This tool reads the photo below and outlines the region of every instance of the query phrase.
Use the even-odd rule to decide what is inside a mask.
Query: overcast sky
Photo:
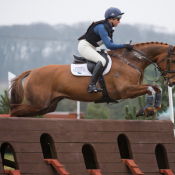
[[[47,23],[53,25],[63,23],[71,25],[78,22],[95,21],[100,20],[104,18],[104,14],[107,8],[112,7],[118,7],[121,11],[125,13],[120,23],[127,24],[140,24],[153,25],[161,29],[166,32],[175,33],[175,0],[0,0],[0,25],[28,24],[39,22]]]

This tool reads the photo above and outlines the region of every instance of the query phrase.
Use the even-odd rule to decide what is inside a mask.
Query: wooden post
[[[77,101],[77,119],[80,119],[80,101]]]
[[[174,113],[173,102],[172,91],[172,87],[170,87],[168,86],[169,102],[170,116],[170,120],[171,120],[173,124],[174,122]],[[174,130],[174,137],[175,135],[175,128]]]
[[[11,80],[15,78],[17,76],[13,74],[14,73],[8,72],[8,78],[9,90],[11,87]],[[10,96],[10,89],[9,91],[9,98]]]

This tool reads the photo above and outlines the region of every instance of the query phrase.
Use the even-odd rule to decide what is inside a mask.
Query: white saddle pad
[[[90,73],[87,67],[87,63],[83,63],[85,64],[71,64],[71,73],[76,76],[92,76],[91,71]],[[109,62],[106,68],[103,73],[103,75],[107,74],[110,70],[111,69],[112,61],[110,56],[108,55],[107,54],[109,61]]]

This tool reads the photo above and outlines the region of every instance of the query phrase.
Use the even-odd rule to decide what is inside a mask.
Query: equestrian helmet
[[[113,7],[111,7],[107,9],[105,13],[105,19],[116,18],[121,18],[124,13],[121,13],[120,9]]]

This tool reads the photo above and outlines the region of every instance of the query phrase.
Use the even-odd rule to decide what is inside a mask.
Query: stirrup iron
[[[94,93],[101,92],[104,90],[102,88],[98,88],[97,85],[89,85],[88,87],[88,91],[89,93],[93,93],[94,91]]]

